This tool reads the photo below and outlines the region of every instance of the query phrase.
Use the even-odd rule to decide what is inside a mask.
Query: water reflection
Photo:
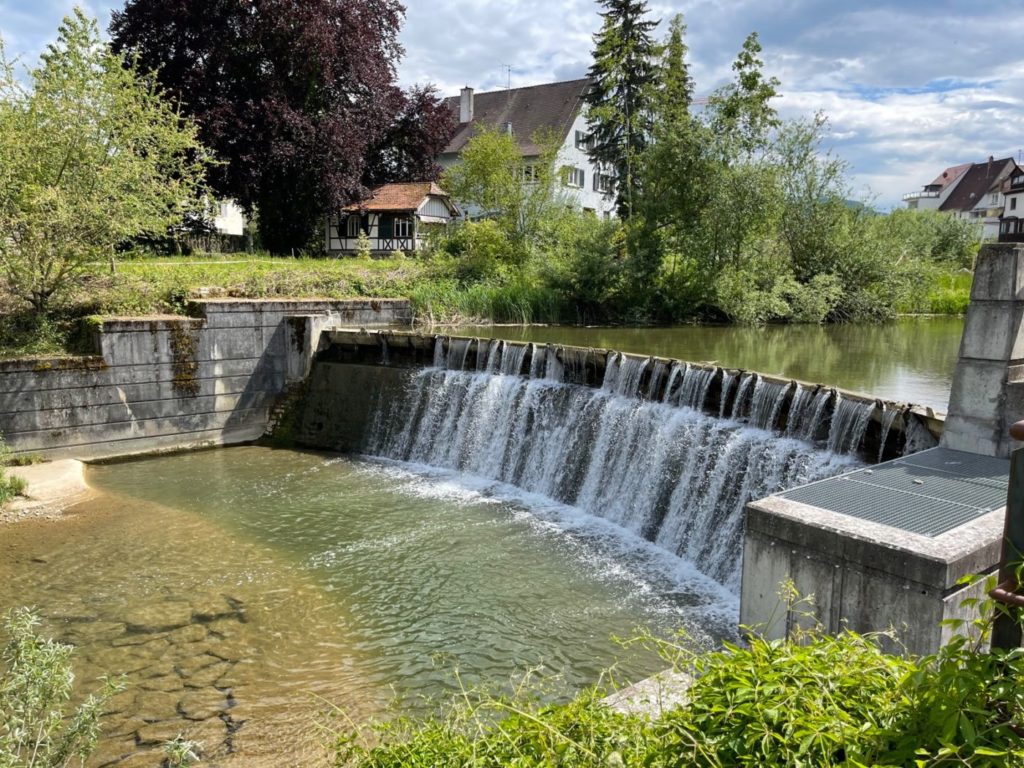
[[[878,397],[921,404],[945,412],[963,328],[962,318],[906,318],[883,325],[779,326],[756,328],[712,326],[686,326],[670,328],[589,328],[554,326],[465,326],[444,330],[467,335],[599,347],[693,361],[716,361],[719,365],[741,368],[864,392]]]

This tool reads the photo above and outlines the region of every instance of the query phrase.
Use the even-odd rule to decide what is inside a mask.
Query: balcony
[[[938,191],[919,191],[917,192],[907,193],[902,198],[904,202],[915,200],[930,198],[939,198],[941,193]]]

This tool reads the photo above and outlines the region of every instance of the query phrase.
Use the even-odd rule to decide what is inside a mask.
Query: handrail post
[[[1005,524],[1000,567],[997,587],[989,594],[993,599],[1004,604],[1005,609],[998,612],[994,620],[991,647],[1007,649],[1018,647],[1022,645],[1022,609],[1024,605],[1024,596],[1018,570],[1024,555],[1024,448],[1018,448],[1011,452]],[[1015,440],[1024,442],[1024,420],[1011,426],[1010,434]]]

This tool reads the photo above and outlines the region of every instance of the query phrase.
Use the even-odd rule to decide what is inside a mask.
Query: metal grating
[[[814,483],[779,494],[782,498],[934,538],[1006,504],[1009,461],[940,448],[933,448],[913,455]]]

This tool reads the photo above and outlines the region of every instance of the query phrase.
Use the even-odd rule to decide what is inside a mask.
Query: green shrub
[[[590,688],[565,705],[546,704],[523,690],[511,699],[463,692],[456,705],[442,715],[417,723],[404,719],[374,727],[375,746],[367,747],[365,734],[345,733],[336,739],[336,765],[357,768],[395,768],[399,766],[530,767],[569,766],[593,768],[612,766],[806,768],[889,766],[968,766],[990,768],[1024,765],[1024,649],[985,651],[995,609],[991,601],[975,602],[979,616],[972,622],[955,622],[960,633],[935,655],[914,659],[885,652],[878,641],[886,635],[860,635],[847,631],[831,637],[818,627],[796,631],[788,642],[749,635],[746,645],[727,644],[719,651],[697,654],[688,643],[657,641],[668,663],[697,677],[687,694],[689,702],[650,719],[614,712],[602,703],[603,690]],[[797,603],[790,588],[790,609]]]
[[[9,475],[5,468],[14,464],[15,460],[11,458],[11,453],[5,442],[0,437],[0,505],[4,504],[17,496],[26,494],[27,483],[22,477]]]
[[[74,677],[71,664],[72,647],[39,636],[36,631],[38,620],[27,608],[9,612],[4,621],[4,632],[9,639],[0,657],[0,768],[64,768],[76,758],[83,762],[92,753],[100,733],[99,722],[107,701],[119,687],[108,680],[100,693],[88,695],[79,707],[69,712],[65,710],[72,694]]]

